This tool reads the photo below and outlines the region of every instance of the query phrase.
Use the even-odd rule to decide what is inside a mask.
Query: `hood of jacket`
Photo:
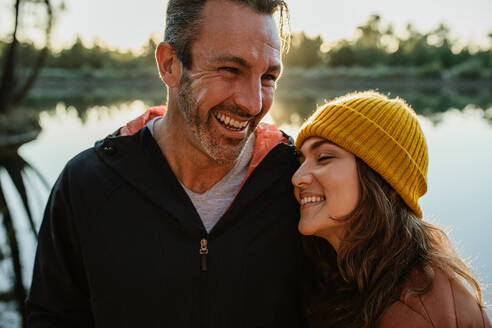
[[[280,142],[293,144],[289,136],[280,131],[276,125],[260,122],[255,131],[255,135],[256,139],[255,143],[253,156],[246,175],[245,180],[249,177],[251,173],[259,164],[269,152],[271,150]],[[120,129],[119,134],[121,136],[126,136],[134,134],[137,132],[151,120],[157,117],[165,115],[167,109],[167,105],[161,105],[159,106],[151,107],[142,114],[129,122],[125,126]]]

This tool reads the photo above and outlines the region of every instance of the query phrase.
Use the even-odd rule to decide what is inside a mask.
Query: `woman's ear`
[[[164,83],[170,88],[174,88],[178,86],[182,68],[182,64],[172,47],[169,43],[165,42],[160,42],[157,46],[156,50],[155,55],[160,76]]]

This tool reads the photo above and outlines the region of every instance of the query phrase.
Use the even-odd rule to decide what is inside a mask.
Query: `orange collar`
[[[244,181],[249,177],[252,172],[261,162],[268,153],[280,142],[287,142],[287,139],[277,127],[276,125],[261,122],[257,127],[255,131],[256,138],[253,156],[251,161]],[[120,136],[126,136],[134,134],[142,128],[149,121],[159,116],[163,116],[167,109],[167,105],[161,105],[159,106],[151,107],[143,114],[129,122],[125,126],[120,129]]]

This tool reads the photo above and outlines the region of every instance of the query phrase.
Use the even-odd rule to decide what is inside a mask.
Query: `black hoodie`
[[[290,179],[298,164],[292,144],[277,143],[267,154],[246,180],[231,206],[208,235],[190,200],[182,188],[147,128],[142,128],[136,135],[120,137],[111,136],[78,155],[67,164],[52,190],[41,226],[31,289],[27,302],[28,327],[173,327],[225,327],[298,327],[303,326],[300,285],[303,257],[297,226],[299,209],[293,194]]]

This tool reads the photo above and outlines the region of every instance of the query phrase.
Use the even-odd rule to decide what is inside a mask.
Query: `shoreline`
[[[463,90],[490,89],[492,85],[492,79],[453,79],[392,76],[345,76],[341,74],[318,72],[313,75],[311,71],[301,72],[294,72],[286,71],[280,78],[277,89],[281,92],[285,89],[297,89],[306,86],[310,88],[334,88],[334,89],[351,87],[405,89],[425,90],[446,88],[458,91]],[[107,91],[135,89],[156,90],[165,90],[164,85],[157,74],[130,74],[126,76],[119,74],[112,75],[108,73],[102,74],[85,74],[81,72],[69,72],[72,74],[54,76],[46,74],[42,74],[35,83],[30,96],[35,95],[57,93],[63,90],[72,90],[76,93],[104,88]]]

